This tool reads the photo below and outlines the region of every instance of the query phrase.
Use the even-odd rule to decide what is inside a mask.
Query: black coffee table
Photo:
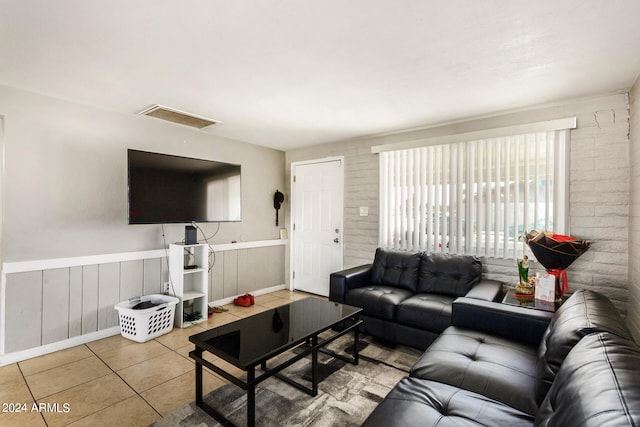
[[[362,322],[358,317],[362,309],[315,298],[305,298],[192,336],[188,339],[195,345],[195,349],[188,354],[196,363],[196,405],[224,425],[234,424],[203,401],[202,376],[204,366],[245,390],[247,394],[247,425],[255,426],[255,388],[257,384],[273,376],[313,396],[318,394],[318,377],[317,368],[319,351],[353,364],[357,365],[359,360],[358,352],[359,326]],[[310,354],[312,355],[311,388],[281,374],[279,372]],[[352,357],[347,357],[327,350],[323,346],[354,330],[354,343]],[[203,358],[203,351],[208,351],[235,366],[247,372],[245,380],[238,378],[221,368]],[[276,366],[268,367],[267,362],[271,359],[299,346],[296,352],[290,351],[285,358],[279,358]],[[318,335],[326,331],[331,331],[320,338]],[[261,370],[256,373],[256,366]]]

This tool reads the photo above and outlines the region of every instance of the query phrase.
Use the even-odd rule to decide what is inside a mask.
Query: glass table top
[[[323,331],[340,322],[351,318],[362,310],[360,308],[309,297],[218,327],[193,335],[188,339],[197,346],[218,356],[238,367],[245,369],[297,345],[313,335]]]
[[[570,293],[566,293],[559,301],[552,302],[536,299],[533,294],[529,295],[525,295],[516,293],[515,288],[509,288],[503,299],[502,303],[512,305],[535,309],[544,311],[555,312],[570,295]]]

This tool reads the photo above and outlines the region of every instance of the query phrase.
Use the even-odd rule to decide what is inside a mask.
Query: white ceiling
[[[204,132],[284,150],[309,145],[430,125],[556,101],[628,90],[640,72],[640,0],[400,0],[107,0],[0,0],[0,84],[11,86],[130,114],[156,103],[222,121]]]

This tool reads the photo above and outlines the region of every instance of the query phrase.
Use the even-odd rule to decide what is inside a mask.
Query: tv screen
[[[225,222],[241,220],[241,165],[134,150],[128,149],[128,224],[182,223],[198,222]]]

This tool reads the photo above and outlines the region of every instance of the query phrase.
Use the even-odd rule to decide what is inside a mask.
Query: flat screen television
[[[229,222],[241,220],[241,166],[222,162],[141,151],[128,149],[128,223],[133,224],[187,223],[196,222]]]

